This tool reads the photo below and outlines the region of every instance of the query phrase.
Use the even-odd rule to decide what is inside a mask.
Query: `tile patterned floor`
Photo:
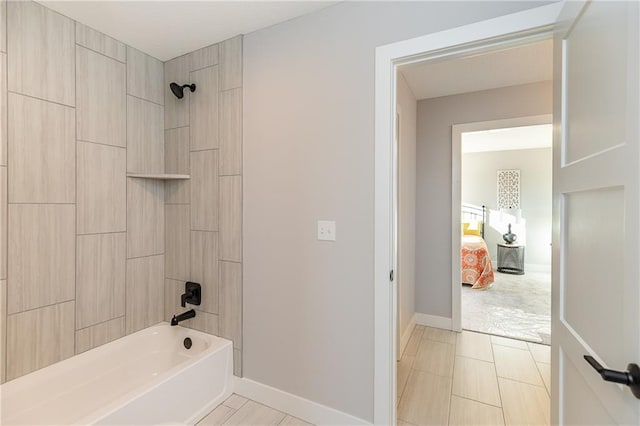
[[[199,426],[228,425],[265,425],[311,426],[311,424],[287,414],[235,394],[233,394],[198,423]]]
[[[435,425],[550,425],[549,377],[550,373],[550,350],[548,346],[467,331],[459,333],[416,325],[398,366],[398,425],[410,426]]]

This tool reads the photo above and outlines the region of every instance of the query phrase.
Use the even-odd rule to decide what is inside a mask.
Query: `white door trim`
[[[499,46],[527,42],[546,37],[556,21],[562,7],[562,2],[549,5],[399,42],[377,47],[375,55],[375,153],[374,254],[374,423],[381,425],[395,424],[396,414],[396,385],[395,352],[397,328],[395,314],[397,307],[397,287],[389,279],[389,271],[397,269],[394,242],[394,225],[397,209],[395,202],[395,155],[394,138],[396,98],[396,73],[398,65],[445,57],[452,57],[494,49]]]
[[[461,299],[461,267],[460,263],[461,241],[461,182],[462,166],[461,142],[462,133],[504,128],[528,126],[540,124],[552,124],[553,119],[552,114],[543,114],[545,115],[530,116],[470,123],[452,125],[452,238],[451,242],[452,252],[452,269],[451,273],[452,281],[452,310],[451,329],[458,332],[462,330],[461,322],[462,318]]]

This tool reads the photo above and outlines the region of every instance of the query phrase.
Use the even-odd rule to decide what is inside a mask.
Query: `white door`
[[[587,4],[568,3],[565,7],[566,16],[572,16],[556,35],[554,66],[554,214],[552,348],[552,424],[640,424],[640,400],[634,397],[627,386],[605,382],[583,357],[588,354],[606,368],[625,371],[629,363],[640,363],[640,288],[639,129],[639,7],[636,1],[620,2],[595,1]]]

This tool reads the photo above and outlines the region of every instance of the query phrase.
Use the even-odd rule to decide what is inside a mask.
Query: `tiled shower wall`
[[[164,182],[127,177],[127,172],[164,172],[164,63],[31,1],[1,2],[0,33],[1,93],[0,210],[0,309],[2,353],[2,381],[12,379],[161,321],[164,317],[165,211]]]
[[[241,376],[242,324],[242,73],[242,37],[238,36],[218,44],[207,47],[169,61],[165,63],[165,165],[167,173],[190,174],[190,180],[167,182],[165,212],[166,224],[165,283],[166,319],[193,307],[198,314],[183,325],[233,340],[234,350],[234,373]],[[194,281],[202,284],[202,305],[180,307],[180,296],[184,291],[184,281]],[[196,84],[195,94],[185,90],[185,97],[179,101],[168,88],[171,82]]]

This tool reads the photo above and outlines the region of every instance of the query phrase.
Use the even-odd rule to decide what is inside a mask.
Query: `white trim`
[[[417,322],[416,319],[417,313],[414,313],[410,320],[409,324],[404,331],[401,336],[399,348],[398,354],[402,355],[406,347]]]
[[[234,392],[242,396],[276,409],[317,425],[370,425],[366,421],[343,412],[295,395],[267,385],[245,378],[234,377]]]
[[[553,122],[552,114],[542,114],[544,115],[529,116],[468,123],[452,125],[452,234],[451,244],[452,250],[452,330],[461,331],[462,314],[461,305],[461,268],[460,263],[461,241],[461,219],[460,215],[461,207],[461,176],[462,172],[461,165],[462,158],[461,147],[462,143],[461,138],[463,133],[467,132],[488,130],[501,128],[518,127],[542,124],[548,124]],[[495,268],[496,261],[492,260]]]
[[[420,313],[416,313],[416,323],[419,325],[449,330],[453,330],[452,325],[452,319],[446,317],[431,315]],[[453,331],[459,331],[458,329]]]
[[[564,3],[556,3],[399,42],[377,47],[375,54],[375,164],[374,183],[375,187],[374,222],[374,424],[391,425],[396,422],[396,385],[395,352],[397,327],[395,315],[397,290],[389,278],[389,272],[396,267],[393,229],[396,206],[393,201],[394,191],[394,151],[395,93],[396,73],[398,65],[423,61],[427,59],[460,56],[541,39],[541,35],[546,36],[555,24]]]

